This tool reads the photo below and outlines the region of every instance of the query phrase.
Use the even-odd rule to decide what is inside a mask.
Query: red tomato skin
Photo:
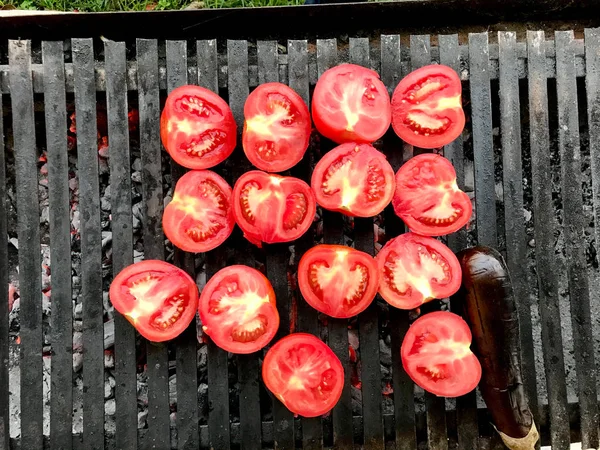
[[[395,212],[412,232],[425,236],[442,236],[456,232],[467,225],[472,215],[472,205],[469,196],[456,186],[456,173],[451,162],[441,155],[425,153],[414,157],[407,161],[396,173],[396,186],[392,204]],[[410,200],[410,194],[418,191],[419,187],[414,187],[417,183],[415,177],[411,175],[418,165],[425,162],[431,165],[433,174],[428,180],[437,185],[445,185],[447,190],[457,189],[453,193],[455,197],[454,203],[460,204],[463,212],[458,219],[445,225],[433,224],[429,225],[420,221],[412,214],[415,208]],[[422,203],[422,197],[416,201],[417,204]],[[420,198],[419,193],[415,197]]]
[[[380,273],[375,259],[367,253],[342,245],[336,245],[320,244],[310,249],[301,257],[298,268],[298,285],[305,300],[318,311],[335,318],[349,318],[359,314],[369,307],[377,293],[380,279]],[[348,252],[348,259],[352,259],[355,264],[359,263],[368,270],[369,280],[361,300],[354,306],[347,309],[342,306],[344,299],[341,292],[334,289],[328,289],[329,286],[323,286],[323,300],[311,289],[310,276],[310,265],[315,262],[325,261],[331,266],[335,266],[336,262],[335,254],[340,251]],[[343,280],[336,279],[339,284],[343,284]],[[339,305],[335,308],[332,303]]]
[[[433,238],[419,235],[409,232],[400,235],[390,240],[384,245],[375,258],[377,262],[381,276],[379,288],[379,293],[386,302],[392,306],[399,309],[410,310],[421,306],[422,304],[435,298],[445,298],[457,292],[460,287],[462,276],[462,271],[456,255],[445,245],[440,241]],[[428,282],[431,290],[434,296],[428,298],[424,298],[413,289],[410,296],[407,298],[401,296],[397,293],[386,283],[385,276],[385,268],[387,259],[390,253],[395,252],[400,260],[404,255],[407,258],[416,258],[412,253],[409,257],[409,252],[419,245],[434,250],[437,254],[441,255],[450,268],[451,280],[444,285],[440,285],[429,280]],[[414,273],[410,275],[419,275]]]
[[[293,333],[277,341],[267,352],[264,359],[262,369],[262,377],[266,387],[294,414],[309,418],[321,416],[327,413],[333,409],[341,396],[344,383],[344,371],[339,359],[327,344],[314,335],[306,333]],[[276,359],[279,354],[289,342],[292,346],[294,341],[316,346],[327,355],[327,360],[333,367],[340,379],[336,385],[333,393],[331,397],[336,400],[327,403],[320,408],[316,405],[309,410],[297,408],[279,394],[273,375],[272,367],[277,364]]]
[[[318,80],[313,94],[312,105],[312,118],[316,128],[323,136],[339,144],[347,142],[371,143],[381,138],[389,128],[391,120],[391,105],[388,91],[376,72],[358,65],[345,63],[334,67],[324,72]],[[368,81],[373,88],[361,95],[374,96],[367,100],[373,103],[364,114],[354,111],[353,112],[360,115],[359,121],[353,127],[348,127],[348,123],[343,112],[339,109],[333,115],[327,106],[328,97],[344,89],[343,86],[337,89],[333,88],[338,78],[346,75],[360,81],[364,84]],[[369,112],[376,117],[369,118]],[[335,101],[340,101],[336,97]]]
[[[235,220],[242,231],[246,239],[258,247],[262,248],[262,243],[270,244],[294,241],[300,237],[310,228],[316,213],[316,200],[313,190],[302,180],[294,177],[271,174],[262,171],[254,170],[245,173],[236,181],[233,191],[233,209]],[[264,204],[270,206],[265,202],[274,201],[280,198],[284,199],[286,189],[291,190],[290,194],[297,193],[304,194],[306,201],[306,211],[302,220],[295,229],[288,232],[282,227],[286,211],[282,211],[283,207],[273,206],[275,212],[271,212],[267,207],[260,213],[256,215],[257,225],[251,224],[244,215],[241,204],[241,196],[245,187],[250,182],[258,182],[264,190],[268,189],[270,195],[265,197]]]
[[[161,139],[163,145],[173,160],[184,167],[198,170],[211,168],[219,164],[229,157],[235,148],[237,140],[237,126],[229,106],[218,94],[199,86],[187,85],[176,88],[169,94],[162,112],[160,129]],[[211,131],[216,130],[222,133],[221,142],[218,147],[200,158],[188,155],[185,151],[180,150],[180,146],[187,144],[202,133]],[[213,105],[213,109],[220,112],[201,119],[181,109],[176,102],[184,96],[199,98],[206,102]],[[186,120],[190,122],[190,126],[195,126],[194,133],[190,134],[185,132],[169,131],[169,127],[179,129],[177,124],[179,120]]]
[[[291,88],[284,84],[277,82],[260,84],[249,96],[245,102],[244,111],[245,120],[242,138],[243,150],[249,161],[257,168],[266,172],[282,172],[295,166],[303,157],[308,147],[311,133],[311,119],[308,107],[302,98]],[[284,96],[290,102],[290,106],[297,112],[294,116],[295,123],[288,127],[281,125],[273,131],[272,137],[275,141],[274,149],[285,157],[270,161],[265,159],[252,147],[266,140],[250,130],[249,124],[251,119],[262,114],[266,114],[268,98],[270,94]],[[286,139],[285,133],[292,130],[296,130],[296,134]]]
[[[381,213],[393,199],[395,188],[395,177],[394,172],[385,155],[369,144],[349,142],[335,147],[322,157],[316,165],[311,178],[311,186],[316,198],[317,203],[322,207],[328,210],[338,212],[350,217],[373,217]],[[334,162],[345,155],[354,155],[349,157],[353,162],[357,172],[368,166],[369,162],[376,161],[381,172],[377,177],[382,176],[383,178],[376,187],[383,188],[384,192],[380,199],[369,204],[367,195],[364,190],[368,188],[369,173],[366,169],[355,181],[363,191],[358,195],[355,202],[351,205],[345,206],[340,205],[342,195],[341,191],[332,195],[327,195],[322,187],[322,179]]]
[[[405,142],[416,147],[430,149],[442,147],[454,141],[463,131],[465,124],[465,115],[461,104],[462,86],[458,74],[448,66],[440,65],[429,65],[413,71],[400,81],[393,93],[391,102],[392,112],[392,127],[397,135]],[[422,85],[428,78],[444,76],[449,86],[445,89],[448,96],[458,96],[458,102],[461,106],[441,109],[450,121],[449,127],[441,134],[432,133],[427,136],[411,129],[404,121],[407,111],[412,106],[420,110],[419,103],[413,104],[407,97],[415,85]],[[435,97],[445,97],[440,95]]]
[[[198,301],[198,288],[193,279],[183,270],[169,263],[159,260],[144,260],[126,267],[118,273],[111,283],[109,290],[109,297],[114,308],[128,320],[140,334],[149,341],[154,342],[163,342],[173,339],[181,334],[189,325],[195,317]],[[131,277],[145,272],[156,272],[173,273],[184,280],[188,286],[189,303],[183,312],[180,319],[171,327],[167,330],[158,330],[150,326],[139,323],[135,323],[128,314],[133,308],[126,308],[125,302],[128,302],[123,291],[123,286],[127,281]]]
[[[188,252],[197,253],[207,252],[216,248],[226,241],[233,231],[235,225],[235,221],[231,204],[232,196],[232,188],[224,179],[214,172],[209,170],[192,170],[183,175],[178,181],[175,188],[173,200],[176,199],[175,195],[179,192],[185,193],[190,190],[192,185],[197,185],[206,180],[212,181],[221,191],[227,199],[228,203],[227,212],[223,225],[225,226],[219,230],[214,238],[203,242],[199,242],[195,241],[181,230],[181,224],[177,222],[177,217],[178,213],[177,202],[172,200],[165,208],[163,215],[163,228],[165,235],[175,247]]]
[[[270,282],[260,271],[245,265],[232,265],[219,270],[207,283],[202,291],[198,304],[198,311],[204,332],[212,339],[215,344],[225,351],[236,354],[249,354],[257,352],[266,346],[274,337],[279,327],[280,320],[276,304],[276,299],[274,291]],[[223,336],[227,331],[222,324],[209,313],[211,296],[225,278],[235,275],[244,274],[250,278],[253,285],[260,284],[260,288],[264,291],[264,297],[268,297],[269,302],[256,311],[268,317],[268,326],[265,332],[257,340],[249,342],[239,342],[227,339]]]
[[[452,324],[451,328],[455,330],[460,329],[460,333],[464,333],[464,338],[470,345],[472,341],[472,334],[466,322],[459,316],[453,313],[445,311],[436,311],[424,315],[418,318],[410,327],[403,340],[401,347],[401,357],[404,369],[415,384],[427,391],[437,396],[453,398],[467,394],[475,389],[479,383],[482,374],[482,370],[480,362],[472,352],[462,359],[468,359],[469,369],[459,381],[466,381],[463,386],[455,387],[446,387],[432,383],[426,383],[425,380],[412,370],[412,364],[410,360],[410,352],[418,336],[415,336],[416,330],[420,327],[430,326],[432,329],[436,329],[436,323],[441,323]]]

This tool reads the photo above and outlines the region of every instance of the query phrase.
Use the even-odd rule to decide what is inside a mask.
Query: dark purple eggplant
[[[509,271],[500,253],[490,247],[478,246],[461,251],[457,255],[462,271],[462,287],[451,299],[452,310],[462,315],[471,328],[473,339],[472,349],[482,364],[482,376],[479,386],[483,398],[490,412],[493,423],[507,447],[511,449],[534,449],[539,436],[529,407],[522,380],[520,349],[519,323],[516,305]]]

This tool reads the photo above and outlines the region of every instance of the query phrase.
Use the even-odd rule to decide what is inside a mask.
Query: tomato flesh
[[[427,314],[417,319],[410,327],[403,341],[401,348],[401,357],[404,369],[413,381],[423,389],[438,396],[447,397],[456,397],[464,395],[475,389],[481,379],[482,369],[479,361],[470,348],[472,336],[467,324],[460,316],[449,312],[440,311]]]
[[[314,194],[308,185],[303,181],[294,177],[274,175],[259,171],[250,171],[241,176],[235,184],[233,191],[234,215],[236,222],[248,240],[259,247],[264,243],[271,243],[288,242],[297,239],[305,233],[312,223],[316,212],[316,203]]]
[[[386,302],[397,308],[404,309],[412,309],[435,298],[445,298],[457,292],[460,286],[462,273],[458,260],[454,253],[441,242],[433,238],[417,235],[413,233],[405,233],[389,241],[380,251],[376,257],[381,276],[379,292]]]
[[[377,292],[379,283],[379,271],[376,262],[372,256],[364,252],[346,246],[321,244],[312,248],[303,255],[298,265],[298,282],[302,295],[310,305],[319,311],[332,317],[341,318],[348,318],[356,315],[365,310],[372,302]]]
[[[468,195],[461,190],[456,183],[456,173],[450,161],[442,156],[435,154],[422,154],[412,158],[399,169],[396,175],[396,189],[392,202],[395,212],[405,223],[410,230],[421,235],[432,236],[441,236],[457,231],[468,223],[472,214],[472,205]]]
[[[186,173],[177,182],[171,202],[166,206],[163,216],[163,228],[166,236],[176,247],[189,252],[206,252],[220,246],[231,234],[235,224],[231,202],[232,189],[222,177],[209,170],[194,170]]]
[[[229,352],[240,354],[246,354],[256,352],[268,344],[275,335],[279,326],[279,316],[276,306],[275,294],[269,281],[262,273],[255,269],[244,265],[233,265],[219,270],[207,283],[201,294],[199,304],[199,313],[203,326],[203,331],[221,348]]]
[[[369,144],[345,143],[331,150],[317,163],[311,179],[311,186],[316,196],[317,203],[325,209],[341,212],[346,215],[360,217],[371,217],[381,213],[390,202],[394,194],[395,184],[394,171],[384,155]]]
[[[312,103],[312,117],[316,128],[324,136],[339,144],[346,142],[373,142],[382,137],[390,126],[391,116],[391,106],[388,92],[377,73],[364,67],[353,64],[341,64],[324,72],[318,80],[314,91]]]
[[[430,65],[414,71],[400,81],[392,96],[392,126],[397,135],[404,141],[412,145],[423,148],[437,148],[448,144],[456,139],[463,131],[465,124],[465,117],[461,102],[462,88],[460,79],[455,71],[448,66],[440,65]]]
[[[179,87],[173,90],[168,97],[161,115],[161,139],[165,148],[170,155],[178,164],[191,169],[205,169],[213,167],[225,160],[234,150],[236,143],[236,133],[237,127],[231,111],[227,103],[215,93],[202,87],[189,85]]]
[[[116,310],[124,316],[138,331],[142,336],[151,341],[160,342],[172,339],[176,337],[187,328],[195,316],[198,300],[198,290],[194,281],[187,273],[173,265],[160,260],[146,260],[129,266],[124,269],[116,276],[111,284],[109,294],[111,302]]]
[[[263,363],[262,376],[266,387],[294,414],[306,417],[316,417],[331,411],[341,396],[344,382],[344,372],[340,361],[330,348],[318,338],[310,334],[302,333],[293,333],[281,339],[268,350]]]
[[[308,146],[311,132],[311,121],[308,106],[294,90],[281,83],[273,82],[259,85],[247,98],[244,109],[245,120],[243,134],[243,148],[247,157],[253,165],[259,169],[269,172],[280,172],[295,166],[302,158]]]

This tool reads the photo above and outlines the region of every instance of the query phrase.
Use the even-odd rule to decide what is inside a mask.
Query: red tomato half
[[[159,342],[165,341],[175,338],[187,328],[195,316],[198,302],[198,289],[193,279],[184,271],[167,262],[156,260],[147,260],[127,266],[116,276],[110,286],[109,296],[114,308],[126,318],[137,330],[144,337],[150,341]]]
[[[175,89],[169,94],[161,115],[161,138],[164,146],[172,158],[182,166],[192,169],[205,169],[213,167],[225,160],[234,150],[236,143],[236,124],[228,104],[220,97],[210,90],[197,86],[187,85]]]
[[[341,64],[324,72],[317,82],[312,99],[312,117],[316,128],[324,136],[337,143],[352,142],[364,142],[371,143],[382,137],[389,128],[391,119],[391,107],[389,95],[387,90],[377,73],[364,67],[352,64]]]
[[[465,118],[461,100],[462,87],[460,79],[455,71],[448,66],[440,65],[429,65],[412,72],[400,81],[392,96],[392,126],[397,135],[404,141],[412,145],[423,148],[437,148],[448,144],[456,139],[463,131],[465,124]]]
[[[316,203],[314,194],[309,186],[303,181],[297,178],[274,175],[255,170],[246,173],[239,178],[235,184],[233,192],[234,212],[235,219],[249,241],[260,247],[262,242],[269,243],[289,242],[297,239],[305,233],[312,223],[316,212]]]
[[[279,326],[279,316],[276,306],[276,298],[270,282],[262,273],[255,269],[244,265],[233,265],[219,270],[207,283],[202,292],[199,303],[199,313],[203,326],[203,330],[214,342],[218,346],[226,351],[239,354],[246,354],[256,352],[268,344],[275,335]]]
[[[177,181],[172,201],[166,206],[163,216],[163,228],[166,236],[176,247],[189,252],[206,252],[220,246],[231,234],[235,224],[231,203],[232,189],[222,177],[209,170],[194,170],[186,173]]]
[[[317,245],[306,252],[300,260],[298,270],[298,283],[303,296],[310,305],[319,311],[330,316],[338,318],[348,318],[356,315],[365,310],[372,302],[377,292],[379,284],[379,271],[376,262],[372,256],[364,252],[343,245]]]
[[[282,338],[270,348],[264,359],[262,370],[263,381],[268,389],[293,413],[306,417],[317,417],[330,411],[336,404],[341,396],[344,382],[344,372],[340,361],[330,348],[322,341],[313,335],[304,333],[295,333]]]
[[[328,152],[317,164],[312,174],[311,185],[319,205],[326,209],[341,212],[348,216],[371,217],[381,213],[390,202],[394,194],[395,182],[394,171],[384,155],[369,144],[345,143]]]
[[[243,148],[247,157],[255,167],[268,172],[280,172],[291,168],[301,160],[308,146],[311,132],[311,121],[308,107],[301,97],[292,89],[286,85],[276,82],[261,84],[247,98],[244,108],[245,120],[243,134]]]
[[[440,155],[434,154],[422,154],[412,158],[399,169],[396,175],[396,189],[392,202],[395,212],[405,223],[410,230],[421,235],[432,236],[440,236],[452,233],[460,229],[468,223],[472,213],[472,205],[468,195],[458,188],[456,181],[456,174],[454,168],[449,160]]]
[[[413,309],[428,301],[437,298],[445,298],[457,292],[461,283],[462,272],[457,258],[451,250],[441,242],[433,238],[417,235],[413,233],[405,233],[391,240],[381,249],[376,258],[382,278],[379,287],[379,293],[392,306],[402,309]]]
[[[427,314],[417,319],[410,327],[404,338],[401,348],[401,357],[404,369],[413,381],[423,389],[438,396],[445,397],[456,397],[464,395],[475,389],[480,380],[482,372],[480,362],[470,349],[472,336],[467,324],[460,316],[449,312],[438,311]]]

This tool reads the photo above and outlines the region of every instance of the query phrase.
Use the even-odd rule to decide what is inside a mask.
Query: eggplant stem
[[[505,445],[511,450],[534,450],[536,444],[539,439],[539,433],[536,427],[535,422],[532,422],[531,428],[527,436],[520,438],[514,438],[509,436],[505,434],[494,426],[494,427],[500,436]]]

